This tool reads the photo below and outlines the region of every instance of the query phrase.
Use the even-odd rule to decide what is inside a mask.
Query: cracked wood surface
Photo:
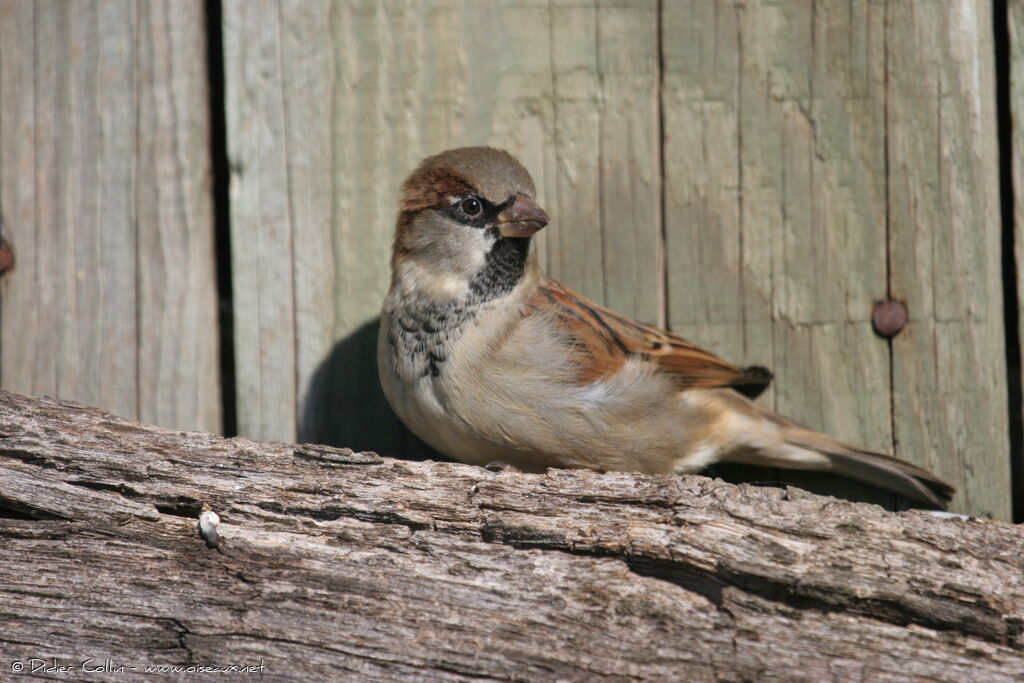
[[[1024,529],[997,522],[963,521],[916,512],[898,514],[788,489],[740,487],[706,478],[554,471],[544,475],[498,473],[460,464],[402,461],[321,446],[264,443],[149,427],[73,404],[0,392],[0,651],[5,677],[12,661],[33,657],[73,664],[90,657],[125,665],[258,665],[277,680],[341,679],[666,680],[1018,680],[1024,672]],[[210,550],[196,535],[196,520],[205,504],[220,515],[221,546]]]

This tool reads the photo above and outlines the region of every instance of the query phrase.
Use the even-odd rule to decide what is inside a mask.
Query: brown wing
[[[664,331],[623,317],[587,300],[556,281],[548,279],[542,284],[530,301],[530,313],[549,312],[562,324],[578,350],[580,384],[587,384],[616,371],[629,357],[641,357],[657,364],[660,369],[674,378],[681,388],[702,387],[732,387],[751,397],[756,396],[767,386],[773,375],[762,367],[737,368],[700,347]]]

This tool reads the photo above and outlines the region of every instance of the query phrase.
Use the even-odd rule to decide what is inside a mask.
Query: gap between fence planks
[[[462,464],[400,461],[328,447],[260,442],[150,427],[66,402],[0,392],[0,634],[1,667],[33,657],[76,666],[88,657],[121,665],[263,666],[274,679],[422,680],[515,679],[786,680],[1018,680],[1024,669],[1024,529],[999,522],[964,521],[915,512],[897,514],[788,489],[740,487],[705,478],[557,471],[542,475],[491,472]],[[220,546],[210,549],[196,534],[196,520],[205,505],[220,514]]]

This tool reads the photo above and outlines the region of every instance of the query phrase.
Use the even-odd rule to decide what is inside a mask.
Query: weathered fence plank
[[[139,418],[163,425],[195,429],[220,429],[221,418],[219,347],[210,139],[210,111],[204,7],[201,2],[147,1],[138,3],[137,55],[138,127],[135,209],[138,239],[139,409]]]
[[[225,89],[228,150],[232,176],[230,186],[234,329],[237,378],[237,414],[239,433],[291,440],[296,422],[295,317],[293,225],[289,201],[286,150],[285,94],[282,89],[280,12],[276,1],[228,3],[224,8]]]
[[[959,486],[958,509],[1005,518],[1009,514],[1005,371],[999,283],[999,234],[990,17],[984,4],[864,2],[849,3],[667,3],[663,23],[666,186],[670,320],[676,330],[738,362],[767,364],[777,376],[767,400],[779,411],[810,426],[930,467]],[[872,305],[891,296],[908,303],[911,324],[890,343],[871,331]],[[883,502],[888,498],[854,484],[832,484],[829,489]],[[819,476],[775,474],[801,485],[820,485]]]
[[[657,3],[645,0],[626,3],[428,3],[226,2],[225,47],[232,206],[240,434],[292,441],[300,426],[303,439],[376,449],[392,455],[423,453],[425,448],[401,428],[382,400],[374,368],[375,319],[389,282],[388,260],[399,183],[423,156],[455,145],[490,144],[510,149],[529,167],[554,221],[540,247],[550,270],[590,296],[648,320],[659,320],[660,182],[658,116]]]
[[[0,212],[3,234],[13,247],[17,265],[0,286],[0,384],[12,390],[65,397],[108,408],[118,414],[180,428],[219,430],[220,422],[209,141],[209,113],[202,3],[137,3],[123,2],[38,3],[7,1],[0,3]]]
[[[1006,519],[1010,513],[1006,370],[1002,308],[1000,241],[1001,237],[991,6],[983,0],[959,3],[933,2],[891,3],[887,6],[887,60],[889,75],[887,95],[890,290],[893,297],[907,302],[911,320],[904,332],[892,340],[893,417],[896,454],[929,467],[958,487],[957,509]]]
[[[40,393],[48,388],[53,394],[56,381],[53,371],[55,335],[40,333],[53,327],[47,319],[39,320],[39,312],[48,313],[53,307],[51,290],[37,285],[37,243],[47,239],[43,224],[37,224],[36,187],[37,175],[35,101],[36,87],[34,9],[32,5],[11,0],[0,2],[0,233],[7,240],[17,242],[19,267],[16,274],[8,273],[0,283],[0,381],[6,387],[18,387],[25,393]],[[122,352],[131,358],[136,351],[132,348]],[[30,280],[29,286],[18,286],[16,282]],[[25,235],[25,239],[15,239],[16,233]],[[116,410],[116,406],[108,405],[107,409]]]

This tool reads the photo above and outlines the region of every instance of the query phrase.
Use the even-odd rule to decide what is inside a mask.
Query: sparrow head
[[[522,276],[530,259],[530,237],[549,223],[548,215],[535,203],[535,186],[527,170],[507,152],[487,147],[466,147],[447,151],[425,159],[403,184],[396,228],[392,265],[395,277],[411,279],[410,285],[434,294],[436,298],[450,298],[471,292],[495,295],[511,290]]]

